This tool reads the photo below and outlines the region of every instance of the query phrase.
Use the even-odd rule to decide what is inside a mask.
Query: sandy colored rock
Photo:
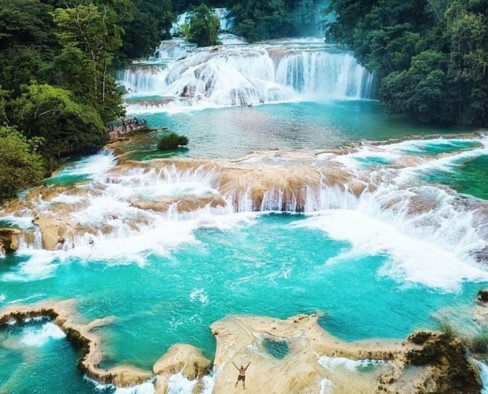
[[[16,251],[19,245],[20,237],[22,233],[20,230],[11,228],[0,228],[0,252],[4,253],[10,253]]]
[[[251,362],[246,373],[246,393],[298,393],[319,392],[326,389],[333,393],[388,393],[405,394],[430,392],[471,394],[478,393],[481,388],[479,373],[469,360],[463,345],[457,338],[441,333],[426,331],[416,332],[403,342],[378,340],[345,342],[331,336],[319,326],[317,315],[299,315],[285,320],[256,316],[231,316],[212,324],[211,329],[217,340],[217,350],[214,362],[215,377],[214,394],[240,392],[242,387],[234,387],[238,372],[232,363],[241,366]],[[167,393],[169,376],[181,372],[190,379],[198,379],[193,392],[202,392],[202,375],[209,371],[210,361],[205,358],[199,350],[189,345],[175,345],[154,364],[153,371],[158,375],[127,365],[120,365],[107,370],[100,368],[102,353],[100,337],[91,330],[110,323],[112,318],[100,319],[87,323],[79,322],[74,312],[74,300],[44,302],[32,305],[13,305],[0,310],[0,327],[13,320],[18,321],[39,316],[47,316],[64,331],[71,342],[83,351],[78,365],[83,374],[101,383],[129,387],[152,380],[157,393]],[[371,363],[376,360],[373,368],[359,372],[349,365],[355,360]]]
[[[432,392],[445,393],[477,393],[481,388],[479,375],[469,360],[460,341],[453,337],[447,338],[441,333],[417,332],[403,342],[379,340],[345,342],[331,336],[319,326],[317,316],[300,315],[284,320],[255,316],[231,316],[212,324],[211,329],[217,340],[217,350],[214,364],[217,370],[213,394],[241,392],[243,386],[234,387],[238,372],[232,364],[245,365],[251,362],[246,375],[246,393],[318,393],[327,386],[329,393],[387,393],[406,394]],[[376,360],[376,366],[369,371],[358,371],[351,367],[355,360]],[[281,345],[285,350],[275,355],[266,345],[266,341]],[[461,385],[465,391],[460,391]]]
[[[246,393],[292,393],[319,392],[323,384],[331,384],[337,388],[351,387],[353,381],[358,393],[372,393],[377,391],[380,372],[386,369],[393,371],[394,367],[387,365],[370,374],[358,374],[346,368],[339,368],[331,371],[318,363],[320,356],[343,357],[353,360],[359,359],[392,360],[403,355],[403,345],[395,342],[359,342],[351,343],[343,342],[329,335],[317,325],[317,316],[300,315],[284,320],[253,316],[232,316],[212,324],[211,329],[217,340],[217,350],[214,363],[217,370],[214,393],[228,393],[239,392],[243,389],[240,382],[236,390],[234,386],[238,373],[232,363],[244,366],[251,362],[246,375]],[[287,351],[283,358],[277,358],[266,349],[265,341],[273,341],[287,344]]]
[[[34,224],[39,227],[42,235],[42,247],[47,250],[55,250],[61,247],[67,242],[73,243],[77,222],[68,216],[60,217],[54,217],[46,215],[47,216],[39,216],[34,220]]]
[[[190,380],[202,377],[204,374],[208,374],[210,370],[211,361],[205,358],[201,350],[193,346],[185,344],[175,344],[154,364],[153,369],[154,374],[167,377],[180,372]]]

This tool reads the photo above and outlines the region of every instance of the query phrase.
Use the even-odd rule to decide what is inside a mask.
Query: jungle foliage
[[[326,27],[327,39],[342,43],[352,49],[363,64],[370,70],[376,72],[380,80],[379,97],[393,113],[405,113],[422,122],[449,125],[457,124],[477,126],[486,126],[488,122],[488,0],[332,0],[326,12],[336,16]]]
[[[116,86],[114,75],[114,61],[125,58],[122,49],[124,31],[121,24],[130,18],[133,5],[127,0],[116,0],[110,3],[77,1],[68,2],[53,0],[0,0],[0,123],[2,127],[2,148],[8,145],[10,151],[1,151],[5,158],[2,162],[2,188],[0,198],[10,197],[18,190],[52,171],[60,157],[74,154],[91,152],[102,146],[107,140],[105,123],[123,114],[121,95]],[[18,162],[13,161],[12,157],[18,157]],[[26,164],[31,159],[31,165]]]

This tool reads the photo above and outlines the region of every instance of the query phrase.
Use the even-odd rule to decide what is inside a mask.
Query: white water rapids
[[[38,215],[53,214],[73,220],[79,229],[72,241],[64,243],[57,251],[39,250],[39,241],[25,244],[18,253],[27,257],[17,271],[5,275],[1,280],[20,281],[51,276],[59,263],[75,257],[88,261],[112,261],[116,264],[136,262],[144,265],[144,256],[149,250],[165,255],[183,243],[195,243],[194,230],[204,227],[213,227],[225,230],[254,222],[259,212],[281,211],[302,212],[310,216],[298,226],[324,231],[330,238],[348,242],[352,247],[327,263],[336,264],[353,256],[373,254],[387,254],[390,261],[378,274],[392,277],[401,282],[421,284],[446,291],[458,291],[464,281],[488,281],[488,272],[476,262],[475,253],[487,247],[488,231],[486,216],[488,209],[484,202],[464,199],[445,188],[419,183],[415,173],[435,164],[446,166],[453,165],[467,155],[473,156],[486,154],[487,139],[479,139],[479,147],[441,156],[412,156],[404,152],[438,140],[418,141],[379,146],[362,146],[345,155],[328,154],[316,156],[305,165],[302,156],[275,160],[270,168],[266,157],[258,156],[230,164],[231,168],[196,164],[184,169],[172,164],[152,169],[144,165],[104,167],[96,174],[88,161],[82,166],[90,173],[90,182],[33,198],[28,196],[24,208],[13,212],[0,212],[0,217],[21,225]],[[381,156],[392,160],[392,165],[372,169],[358,166],[356,158]],[[338,164],[346,167],[331,176],[337,177],[345,171],[353,177],[340,184],[331,184],[327,169]],[[298,175],[290,174],[292,181],[282,184],[276,169],[283,168],[287,171],[298,166]],[[358,195],[348,188],[354,181],[371,185]],[[240,171],[254,171],[259,168],[263,171],[259,177],[239,178],[236,174]],[[105,158],[96,155],[90,159],[95,162]],[[322,174],[322,179],[316,182],[317,171]],[[276,182],[266,179],[268,171]],[[256,195],[265,185],[266,189],[261,196]]]
[[[373,80],[373,76],[348,52],[326,44],[321,39],[298,39],[296,40],[273,41],[250,45],[239,44],[197,49],[180,40],[164,41],[157,50],[151,65],[133,65],[120,74],[120,82],[128,91],[127,101],[130,113],[172,111],[190,107],[199,108],[253,105],[274,102],[304,100],[347,99],[371,99]]]

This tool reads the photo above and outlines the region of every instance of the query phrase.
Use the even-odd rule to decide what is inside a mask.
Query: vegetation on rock
[[[416,332],[408,337],[409,342],[421,346],[421,349],[415,350],[411,350],[407,355],[407,362],[416,366],[429,366],[431,377],[428,382],[428,387],[421,387],[419,392],[456,393],[479,393],[482,385],[478,372],[475,366],[469,362],[467,352],[460,339],[448,333],[424,332]]]
[[[181,136],[173,132],[174,133],[171,133],[167,134],[160,138],[157,145],[158,150],[166,151],[171,150],[177,149],[180,146],[186,146],[189,142],[187,137],[185,136]]]

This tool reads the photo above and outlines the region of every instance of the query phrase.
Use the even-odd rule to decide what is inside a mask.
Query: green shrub
[[[180,146],[186,146],[189,142],[187,137],[185,136],[180,136],[174,132],[163,136],[158,142],[157,146],[158,150],[162,150],[164,151],[177,149]]]
[[[45,169],[44,163],[42,158],[29,143],[29,141],[19,132],[11,128],[0,126],[0,164],[0,200],[12,197],[19,191],[30,186],[34,183],[42,179]]]

